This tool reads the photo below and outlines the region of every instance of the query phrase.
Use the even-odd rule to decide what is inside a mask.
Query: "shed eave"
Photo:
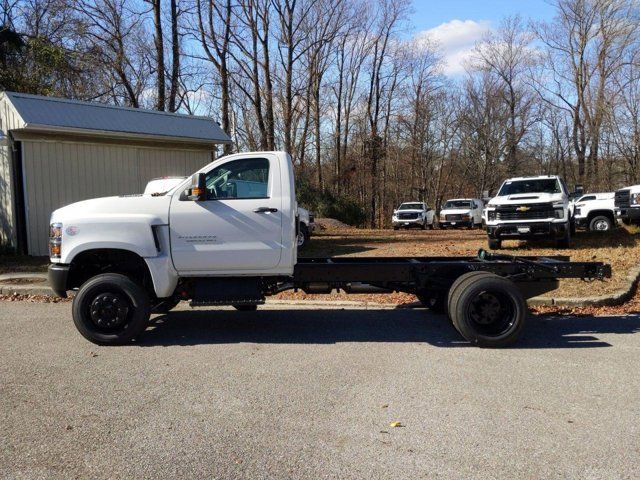
[[[166,142],[171,142],[214,146],[220,144],[229,144],[233,143],[230,138],[220,139],[205,139],[201,138],[177,136],[144,134],[103,130],[87,129],[71,127],[61,127],[49,125],[25,124],[22,128],[11,130],[16,133],[23,132],[27,133],[70,134],[97,136],[105,138],[147,140],[152,140]]]

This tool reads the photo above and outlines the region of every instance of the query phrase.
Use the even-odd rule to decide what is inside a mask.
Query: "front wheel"
[[[453,292],[449,301],[449,312],[453,325],[464,338],[476,346],[494,348],[507,346],[516,342],[520,336],[525,325],[528,310],[523,295],[513,282],[494,274],[485,274],[471,277]]]
[[[125,275],[110,273],[106,273],[91,278],[81,286],[73,301],[72,314],[74,323],[79,332],[88,340],[99,345],[113,345],[129,343],[145,330],[150,318],[150,305],[148,293],[139,285]]]
[[[589,225],[589,231],[595,231],[602,232],[611,230],[613,227],[613,223],[609,217],[603,216],[595,216],[591,221]]]
[[[488,241],[488,245],[489,249],[493,250],[500,249],[502,244],[501,240],[497,239],[493,239],[489,238]]]

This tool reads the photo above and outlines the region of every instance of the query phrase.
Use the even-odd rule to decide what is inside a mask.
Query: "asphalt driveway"
[[[139,343],[124,347],[98,347],[82,339],[71,324],[70,304],[0,302],[0,476],[13,478],[412,478],[640,478],[640,317],[532,319],[518,348],[488,351],[467,346],[443,317],[420,310],[383,310],[301,309],[276,305],[253,313],[180,309],[169,316],[159,317]],[[390,422],[401,422],[402,426],[392,429]]]

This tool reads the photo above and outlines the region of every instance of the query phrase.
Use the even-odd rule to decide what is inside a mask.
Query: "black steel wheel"
[[[495,348],[508,346],[517,341],[525,325],[528,310],[523,296],[515,284],[509,280],[492,274],[473,277],[457,289],[450,301],[450,316],[455,327],[465,339],[478,346]]]
[[[465,287],[465,285],[474,279],[480,276],[484,276],[493,275],[489,272],[483,271],[472,271],[464,274],[458,277],[451,286],[448,292],[445,308],[448,315],[451,310],[452,306],[452,300],[455,296],[458,290]]]
[[[90,279],[81,286],[73,301],[72,314],[75,326],[82,335],[91,342],[102,345],[110,345],[127,343],[131,341],[145,329],[148,324],[150,313],[149,296],[143,288],[127,277],[120,274],[108,273],[96,276]]]

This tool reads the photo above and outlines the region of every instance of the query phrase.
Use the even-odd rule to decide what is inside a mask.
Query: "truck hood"
[[[530,194],[519,194],[495,197],[490,200],[488,204],[489,206],[502,205],[511,205],[516,204],[520,205],[524,204],[541,203],[564,201],[563,194],[559,193],[554,194],[544,193],[534,193]]]
[[[172,197],[167,195],[163,196],[139,195],[129,195],[97,198],[74,203],[53,211],[51,221],[64,223],[75,222],[85,219],[92,220],[100,218],[104,221],[110,218],[113,222],[124,221],[130,221],[136,218],[145,218],[145,223],[154,224],[168,224],[168,216],[169,206]]]
[[[394,214],[405,213],[424,213],[424,210],[412,209],[405,209],[401,210],[398,210],[394,211]]]
[[[441,215],[448,215],[446,214],[452,215],[456,215],[454,214],[461,215],[466,215],[464,214],[470,215],[472,210],[463,208],[461,209],[444,209],[440,211]]]

